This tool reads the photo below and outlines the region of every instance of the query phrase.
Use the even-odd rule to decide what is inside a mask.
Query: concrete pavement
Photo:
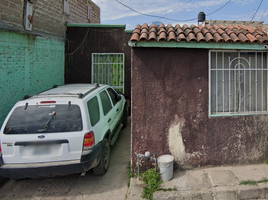
[[[252,199],[268,199],[268,183],[260,183],[254,186],[250,185],[240,185],[241,181],[246,181],[250,180],[255,181],[260,181],[264,179],[268,179],[268,164],[259,164],[257,165],[233,166],[222,167],[206,168],[182,171],[175,171],[173,175],[173,179],[162,184],[162,188],[176,188],[178,191],[170,191],[166,192],[162,191],[158,191],[154,193],[154,199],[159,200],[176,200],[183,199],[206,200],[237,200]],[[128,192],[128,200],[137,200],[142,199],[141,194],[143,189],[144,183],[140,181],[136,178],[132,178]]]

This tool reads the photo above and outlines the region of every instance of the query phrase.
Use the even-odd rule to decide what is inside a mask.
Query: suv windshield
[[[82,129],[82,121],[81,114],[79,106],[75,105],[67,106],[69,105],[29,105],[25,110],[25,106],[18,107],[14,110],[7,123],[4,130],[4,134],[18,134],[41,133],[62,132],[66,132],[81,131]]]

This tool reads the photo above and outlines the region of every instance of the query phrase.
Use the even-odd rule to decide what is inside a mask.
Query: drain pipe
[[[145,154],[139,154],[137,155],[138,167],[138,178],[140,181],[139,170],[140,162],[140,158],[142,158],[143,157],[145,161],[154,161],[155,163],[155,174],[156,172],[156,165],[157,159],[152,157],[150,157],[150,152],[148,151],[146,151]]]

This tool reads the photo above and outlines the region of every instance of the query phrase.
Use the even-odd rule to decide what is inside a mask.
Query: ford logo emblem
[[[43,135],[39,135],[38,138],[41,139],[45,138],[45,136]]]

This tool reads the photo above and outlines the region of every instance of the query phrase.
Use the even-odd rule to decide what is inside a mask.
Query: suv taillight
[[[2,155],[1,146],[1,140],[0,143],[0,157]]]
[[[87,150],[91,149],[94,145],[95,143],[94,134],[91,130],[91,132],[89,132],[84,135],[84,139],[83,150]]]

